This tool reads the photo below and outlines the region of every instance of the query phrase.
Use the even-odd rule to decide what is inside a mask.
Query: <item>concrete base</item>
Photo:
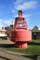
[[[26,42],[20,43],[22,42],[17,42],[16,45],[17,48],[28,48],[28,44]]]

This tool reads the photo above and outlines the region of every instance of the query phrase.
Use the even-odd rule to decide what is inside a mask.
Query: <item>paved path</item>
[[[8,40],[0,40],[0,44],[14,44],[12,41]]]
[[[15,54],[12,54],[8,52],[2,48],[0,48],[0,60],[33,60],[28,58],[27,58],[20,55],[19,56]]]

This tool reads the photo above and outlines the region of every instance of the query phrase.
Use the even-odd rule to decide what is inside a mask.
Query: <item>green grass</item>
[[[40,39],[36,39],[38,40],[32,40],[32,42],[39,43],[40,43]]]
[[[17,48],[6,48],[6,49],[14,52],[18,52],[28,54],[40,54],[40,46],[34,45],[29,45],[29,47],[25,49],[21,48],[23,49]]]
[[[21,48],[23,49],[19,48],[6,48],[6,49],[14,52],[18,52],[28,54],[40,54],[40,40],[31,40],[33,41],[29,43],[28,48],[25,49]]]

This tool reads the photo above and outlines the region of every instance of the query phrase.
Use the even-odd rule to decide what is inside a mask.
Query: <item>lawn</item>
[[[40,39],[36,39],[38,40],[32,40],[32,42],[39,43],[40,43]]]
[[[24,48],[6,48],[6,49],[14,52],[18,52],[28,54],[40,54],[40,40],[33,40],[30,44],[29,42],[28,48],[22,49]]]
[[[18,52],[28,54],[40,54],[40,46],[33,45],[29,45],[29,47],[25,49],[17,48],[6,48],[6,49],[14,52]]]

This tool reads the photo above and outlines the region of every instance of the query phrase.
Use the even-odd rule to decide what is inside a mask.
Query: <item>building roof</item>
[[[40,32],[40,30],[32,30],[32,32]]]

